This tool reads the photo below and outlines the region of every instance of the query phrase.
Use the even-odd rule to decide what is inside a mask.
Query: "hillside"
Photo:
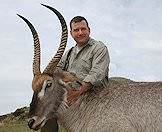
[[[15,112],[8,114],[0,116],[0,132],[34,132],[28,128],[27,123],[27,118],[28,108],[26,107],[22,107],[24,108],[17,109]]]
[[[29,108],[27,107],[22,107],[24,108],[20,108],[15,111],[15,112],[8,114],[0,116],[0,132],[36,132],[28,128],[27,123],[27,116]],[[65,129],[61,127],[60,129],[59,127],[59,132],[66,132],[66,130]],[[41,131],[36,131],[39,132]]]

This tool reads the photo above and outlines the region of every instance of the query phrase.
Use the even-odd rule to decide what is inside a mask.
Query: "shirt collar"
[[[84,46],[89,45],[93,45],[92,41],[93,43],[93,39],[90,37],[87,44]]]
[[[82,47],[81,46],[81,50],[84,46],[85,47],[88,45],[92,46],[93,44],[93,39],[90,37],[87,43],[88,44],[86,44]],[[77,47],[77,44],[74,46]]]

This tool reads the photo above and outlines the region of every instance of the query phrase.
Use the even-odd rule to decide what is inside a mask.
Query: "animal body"
[[[68,91],[67,89],[76,86],[81,85],[80,80],[72,74],[67,72],[60,69],[57,65],[63,53],[66,46],[68,33],[66,23],[62,15],[55,9],[46,5],[42,5],[53,11],[58,17],[61,23],[62,29],[62,34],[60,46],[56,54],[51,61],[47,66],[41,74],[40,67],[40,45],[38,36],[36,31],[30,22],[25,18],[19,15],[28,25],[32,32],[34,40],[34,49],[33,72],[34,77],[33,79],[32,86],[33,92],[34,90],[32,101],[30,105],[29,118],[29,126],[31,129],[38,130],[45,124],[48,119],[53,118],[57,118],[59,123],[66,128],[71,132],[158,132],[162,131],[162,82],[136,82],[125,79],[125,81],[120,81],[120,78],[118,79],[109,78],[109,84],[107,88],[99,87],[95,87],[80,96],[72,105],[68,105],[67,99]]]

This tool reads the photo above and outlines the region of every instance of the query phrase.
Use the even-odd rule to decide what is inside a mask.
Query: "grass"
[[[6,126],[1,126],[0,128],[0,132],[34,132],[34,131],[29,129],[27,126],[27,124],[15,124],[13,125],[6,125],[8,126],[4,125]],[[38,130],[38,132],[39,132],[39,131]]]
[[[27,124],[25,123],[23,123],[21,124],[8,125],[6,126],[7,125],[1,126],[0,127],[0,132],[36,132],[28,128]],[[59,130],[59,132],[67,132],[64,128],[60,127]],[[41,131],[36,131],[39,132]]]

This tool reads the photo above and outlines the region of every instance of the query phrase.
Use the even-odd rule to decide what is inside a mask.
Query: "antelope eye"
[[[46,84],[46,88],[48,88],[52,86],[52,84],[53,83],[49,82]]]

